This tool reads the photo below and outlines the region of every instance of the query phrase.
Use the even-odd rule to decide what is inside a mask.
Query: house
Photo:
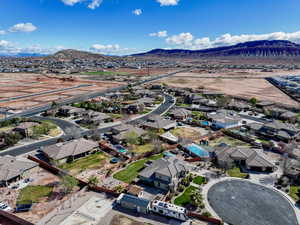
[[[138,213],[141,213],[145,214],[149,213],[149,209],[150,201],[146,199],[140,198],[135,196],[122,193],[119,197],[118,196],[117,202],[120,206],[126,209],[133,210]]]
[[[24,158],[18,158],[11,156],[7,155],[7,156],[0,157],[0,187],[7,186],[12,183],[16,181],[21,179],[28,174],[31,174],[34,170],[38,168],[38,164],[34,162]]]
[[[75,116],[80,116],[85,110],[86,109],[74,107],[73,106],[65,105],[58,109],[58,115],[66,117]]]
[[[142,112],[144,110],[145,106],[143,103],[138,102],[128,105],[126,105],[126,106],[122,108],[122,110],[129,114],[136,114]]]
[[[130,133],[134,132],[137,136],[137,137],[141,137],[146,134],[146,131],[141,128],[133,126],[133,125],[128,124],[124,124],[116,127],[113,127],[112,130],[113,135],[112,137],[114,142],[119,143],[126,141],[127,138]]]
[[[212,122],[212,127],[216,129],[227,129],[239,126],[242,124],[242,118],[235,113],[234,111],[222,110],[217,110],[219,111],[207,114],[208,119]]]
[[[266,157],[263,153],[259,153],[256,150],[248,148],[236,148],[228,146],[224,146],[226,147],[222,147],[216,148],[215,155],[216,153],[216,159],[218,166],[222,167],[227,169],[232,168],[236,165],[242,166],[243,167],[248,170],[252,171],[267,172],[273,172],[275,168],[275,167],[271,162],[266,159]]]
[[[141,97],[147,97],[154,98],[157,94],[155,92],[145,89],[140,89],[136,91],[135,90],[134,94]]]
[[[156,187],[165,191],[175,191],[180,179],[185,176],[188,172],[188,170],[183,161],[180,160],[175,157],[166,157],[168,158],[164,158],[153,161],[151,161],[147,162],[148,166],[141,171],[138,176],[140,181],[147,184],[152,185]]]
[[[267,106],[269,107],[264,107],[264,111],[267,112],[268,116],[270,116],[272,118],[279,119],[282,114],[288,111],[286,110],[285,109],[273,106]]]
[[[280,119],[287,121],[290,123],[296,123],[298,120],[298,114],[294,113],[290,111],[287,111],[285,112],[280,115]]]
[[[45,147],[42,149],[43,153],[51,160],[58,161],[60,164],[72,161],[90,154],[98,150],[98,143],[93,141],[87,140],[83,138],[79,138],[81,139],[72,140],[67,142],[61,143],[59,143]]]
[[[100,125],[102,123],[109,122],[111,119],[112,118],[108,115],[104,113],[96,112],[92,110],[88,110],[83,113],[82,112],[83,120],[82,118],[81,122],[87,124],[91,124]]]
[[[300,177],[300,165],[299,160],[292,159],[288,158],[286,158],[285,161],[285,167],[283,171],[285,176],[286,176],[296,181],[299,181]]]
[[[142,98],[137,101],[138,103],[143,105],[147,107],[152,107],[154,105],[155,99],[153,98],[148,97],[144,97]]]
[[[11,131],[17,132],[23,136],[24,137],[30,137],[33,133],[32,129],[35,125],[36,126],[40,124],[36,122],[25,122],[21,123]]]
[[[186,101],[184,102],[188,104],[203,105],[208,104],[209,100],[210,99],[207,99],[200,95],[196,94],[188,94],[190,95],[186,95],[184,101]]]
[[[178,120],[185,120],[192,115],[191,111],[187,110],[183,108],[177,108],[172,110],[171,111],[170,113],[169,113],[172,118]]]
[[[164,130],[169,130],[175,128],[177,125],[176,121],[170,120],[165,119],[158,115],[157,115],[149,118],[143,125],[143,127],[150,129],[157,130],[163,129]]]
[[[288,142],[292,140],[294,140],[298,138],[300,131],[300,129],[295,126],[295,125],[287,123],[283,123],[278,121],[272,121],[274,122],[267,123],[262,126],[260,130],[259,128],[258,134],[271,138],[276,138],[283,141]]]
[[[251,106],[248,104],[241,101],[238,101],[234,99],[228,104],[227,108],[231,110],[244,111],[251,109]]]
[[[256,107],[261,108],[272,106],[276,103],[268,101],[267,101],[261,101],[257,103],[256,102]]]

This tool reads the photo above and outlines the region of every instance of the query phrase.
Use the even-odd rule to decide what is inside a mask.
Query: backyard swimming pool
[[[126,150],[123,146],[119,145],[115,145],[115,148],[121,153],[126,153],[127,152],[127,148]]]
[[[197,156],[198,157],[204,158],[208,158],[209,157],[209,153],[204,149],[200,146],[195,144],[189,144],[191,145],[187,145],[186,148],[189,152]]]

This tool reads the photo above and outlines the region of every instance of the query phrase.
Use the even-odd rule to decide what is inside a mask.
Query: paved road
[[[73,98],[64,100],[59,102],[58,104],[60,105],[64,105],[74,103],[88,99],[100,96],[104,96],[107,93],[119,91],[126,89],[129,85],[123,85],[123,86],[112,88],[97,92],[93,92],[88,94],[82,95],[77,96]],[[43,106],[30,109],[29,110],[14,114],[13,115],[9,115],[6,119],[16,118],[17,117],[24,117],[33,116],[37,114],[45,111],[51,109],[51,104],[48,104]],[[187,69],[183,70],[166,74],[159,75],[145,80],[136,82],[130,85],[135,86],[147,83],[174,75],[178,73],[187,71]],[[0,120],[1,121],[5,119]]]
[[[9,101],[22,99],[25,98],[38,96],[43,95],[54,93],[70,90],[76,89],[84,87],[93,86],[88,84],[83,84],[81,85],[75,86],[67,88],[58,89],[47,91],[36,93],[29,94],[20,96],[13,97],[2,99],[1,98],[0,102],[5,102]]]
[[[208,191],[208,199],[209,203],[216,213],[227,223],[237,225],[299,225],[297,219],[294,209],[288,200],[282,195],[268,188],[246,181],[233,180],[229,181],[223,181],[212,186]]]
[[[8,151],[0,152],[0,156],[9,155],[16,156],[24,154],[38,149],[41,147],[51,145],[56,143],[58,139],[59,138],[53,138],[51,139],[50,139],[31,144],[15,148],[12,149]],[[140,123],[144,122],[149,116],[162,114],[165,112],[173,105],[174,101],[172,96],[165,94],[164,93],[165,101],[165,102],[159,106],[159,107],[149,114],[144,116],[141,118],[135,120],[131,120],[129,123],[133,124]],[[52,118],[51,120],[57,124],[63,129],[68,130],[70,126],[74,126],[75,128],[73,129],[81,129],[81,133],[80,131],[77,136],[92,135],[93,131],[87,130],[83,131],[83,130],[70,122]],[[114,125],[109,127],[97,129],[97,132],[102,133],[108,132],[113,127],[118,125]],[[65,140],[69,140],[73,138],[73,136],[69,133],[70,134],[66,133],[68,134],[59,137],[64,139]],[[41,117],[32,117],[37,119],[41,119]],[[75,132],[72,129],[71,133]]]

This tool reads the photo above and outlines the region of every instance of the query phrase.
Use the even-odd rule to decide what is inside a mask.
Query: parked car
[[[6,211],[10,211],[13,209],[10,207],[5,203],[0,203],[0,210]]]

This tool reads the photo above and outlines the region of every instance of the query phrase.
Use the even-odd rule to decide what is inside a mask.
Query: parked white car
[[[6,211],[10,211],[13,209],[10,207],[5,203],[0,203],[0,210]]]

